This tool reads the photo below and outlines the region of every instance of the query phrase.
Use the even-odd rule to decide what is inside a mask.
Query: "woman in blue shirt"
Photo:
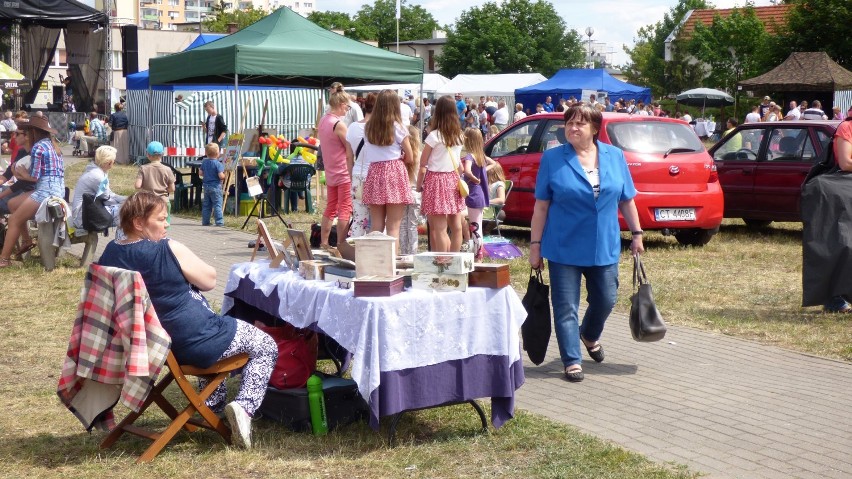
[[[548,259],[556,335],[567,381],[578,382],[583,381],[581,343],[595,362],[603,361],[604,353],[599,341],[605,322],[616,302],[618,283],[618,263],[620,252],[620,231],[618,216],[619,210],[632,232],[631,253],[635,255],[644,251],[638,213],[633,199],[636,193],[622,150],[596,140],[602,124],[602,115],[598,110],[587,105],[576,105],[567,109],[564,115],[567,144],[546,151],[541,158],[536,184],[534,213],[531,221],[530,264],[535,270],[542,267],[542,258]],[[586,277],[588,305],[581,326],[578,320],[581,277]]]

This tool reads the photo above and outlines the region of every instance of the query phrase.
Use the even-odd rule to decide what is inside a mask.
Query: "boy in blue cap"
[[[148,144],[146,151],[149,163],[141,166],[137,175],[135,183],[135,189],[140,190],[148,191],[165,198],[168,204],[169,220],[170,222],[170,213],[171,203],[169,199],[170,194],[175,191],[175,176],[172,169],[162,163],[164,148],[160,142],[154,140]]]

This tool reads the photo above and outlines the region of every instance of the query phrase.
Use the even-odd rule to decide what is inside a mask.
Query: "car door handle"
[[[742,170],[742,174],[745,175],[752,175],[753,173],[753,168],[743,168]]]
[[[520,168],[511,168],[507,171],[514,173],[520,172]]]

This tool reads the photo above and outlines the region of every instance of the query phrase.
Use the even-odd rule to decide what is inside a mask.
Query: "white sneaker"
[[[251,449],[251,418],[243,408],[236,402],[231,402],[225,406],[225,414],[232,432],[231,438],[234,445],[240,448],[247,449]]]

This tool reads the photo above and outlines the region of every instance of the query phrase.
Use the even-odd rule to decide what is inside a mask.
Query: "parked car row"
[[[835,121],[809,121],[741,124],[707,151],[691,127],[683,121],[668,118],[604,114],[599,140],[623,149],[637,192],[635,200],[643,230],[656,230],[673,235],[683,245],[705,245],[718,230],[723,218],[742,218],[749,226],[762,227],[774,221],[801,221],[799,201],[801,185],[809,170],[825,151],[839,123]],[[562,145],[565,140],[562,113],[532,115],[514,123],[486,144],[485,153],[501,164],[508,180],[513,181],[513,190],[503,209],[507,224],[529,226],[533,213],[535,184],[542,151]],[[625,222],[620,218],[621,230],[627,230]]]

